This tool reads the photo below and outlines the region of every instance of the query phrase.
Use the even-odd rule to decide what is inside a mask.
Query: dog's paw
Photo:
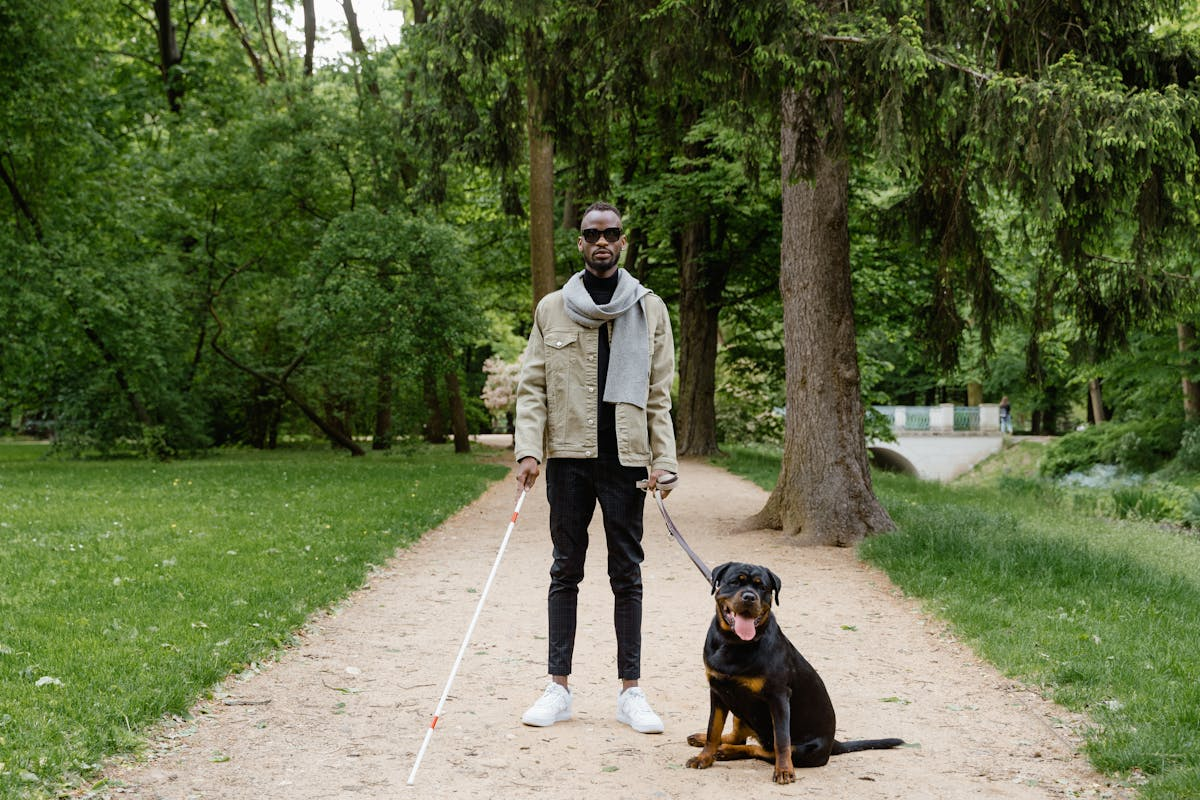
[[[704,769],[712,766],[714,760],[711,755],[703,753],[699,755],[691,758],[686,763],[687,767],[695,769]]]
[[[778,784],[792,784],[795,780],[795,775],[794,771],[790,766],[784,767],[777,766],[774,771],[773,777],[773,781]]]
[[[702,732],[700,733],[692,734],[687,737],[687,743],[694,747],[704,747],[707,743],[707,738],[706,733]]]

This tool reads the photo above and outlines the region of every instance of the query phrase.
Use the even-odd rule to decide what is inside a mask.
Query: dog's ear
[[[774,591],[775,600],[775,604],[779,605],[779,592],[781,588],[781,581],[779,577],[769,569],[766,570],[771,583],[771,587]]]
[[[727,562],[714,568],[711,573],[711,589],[710,594],[714,594],[722,581],[725,573],[732,565],[732,562]]]

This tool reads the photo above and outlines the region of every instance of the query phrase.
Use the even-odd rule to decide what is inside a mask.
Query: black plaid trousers
[[[617,644],[618,679],[635,680],[640,678],[642,603],[641,563],[645,557],[642,545],[645,491],[637,488],[635,483],[648,477],[646,467],[624,467],[615,458],[595,459],[553,458],[546,461],[546,488],[550,511],[550,524],[553,552],[548,599],[549,640],[548,671],[550,675],[565,676],[571,673],[577,616],[578,587],[583,578],[588,542],[588,528],[598,502],[601,510],[608,551],[608,575],[614,598],[614,622]]]

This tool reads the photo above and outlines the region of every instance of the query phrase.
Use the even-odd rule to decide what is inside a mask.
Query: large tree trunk
[[[677,447],[680,455],[710,455],[718,451],[715,403],[715,369],[718,345],[718,322],[720,303],[728,273],[728,263],[711,263],[704,261],[704,254],[709,252],[710,225],[706,219],[685,225],[680,238],[679,253],[681,294],[680,303],[680,383],[676,417],[679,429]]]
[[[1197,361],[1195,353],[1195,328],[1193,324],[1181,322],[1177,324],[1178,346],[1181,357],[1182,385],[1185,419],[1189,422],[1195,422],[1200,420],[1200,384],[1191,379],[1197,372]]]
[[[783,225],[780,286],[783,303],[787,410],[784,454],[779,480],[764,509],[750,521],[753,526],[779,528],[812,544],[850,546],[872,534],[894,529],[894,523],[873,494],[866,447],[856,347],[850,274],[848,216],[848,164],[845,151],[843,98],[837,86],[821,97],[810,91],[785,90],[782,100],[782,175]]]
[[[542,298],[556,289],[554,254],[554,204],[553,200],[554,182],[554,139],[545,129],[548,99],[545,91],[530,74],[527,80],[528,132],[530,158],[530,236],[533,303],[535,307]]]

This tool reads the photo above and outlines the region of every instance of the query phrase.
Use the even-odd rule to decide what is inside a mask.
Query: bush
[[[1178,452],[1183,431],[1182,421],[1174,420],[1139,420],[1121,423],[1112,422],[1087,428],[1064,436],[1047,449],[1039,467],[1040,474],[1048,477],[1059,478],[1074,472],[1084,472],[1094,466],[1103,464],[1116,465],[1128,472],[1150,472],[1162,466]]]
[[[1111,496],[1113,504],[1112,515],[1119,519],[1137,519],[1155,521],[1183,518],[1183,510],[1173,500],[1147,486],[1127,486],[1115,489]]]
[[[1191,427],[1182,434],[1179,450],[1176,457],[1179,466],[1190,471],[1200,471],[1200,426]]]

